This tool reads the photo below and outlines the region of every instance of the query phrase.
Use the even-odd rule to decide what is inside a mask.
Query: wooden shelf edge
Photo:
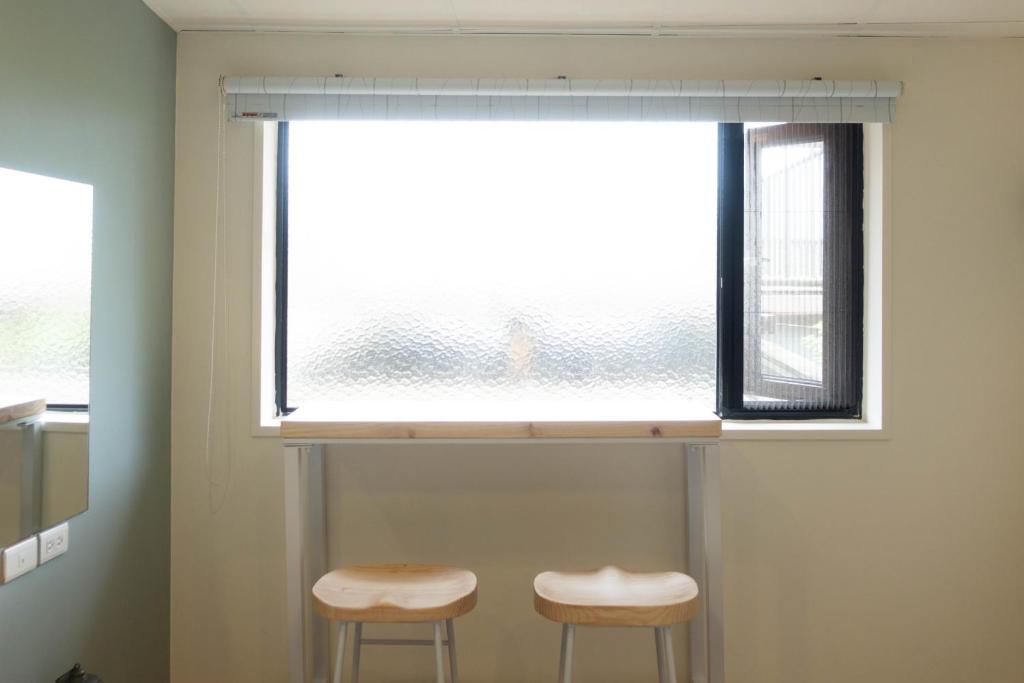
[[[46,400],[43,398],[36,398],[27,400],[21,398],[8,401],[0,398],[0,423],[9,422],[40,415],[46,411]]]
[[[429,421],[419,422],[388,422],[304,420],[297,416],[282,419],[280,429],[281,438],[288,439],[551,439],[563,438],[569,439],[658,438],[718,438],[721,434],[721,420],[716,417],[696,419],[652,421],[600,421],[454,422]]]

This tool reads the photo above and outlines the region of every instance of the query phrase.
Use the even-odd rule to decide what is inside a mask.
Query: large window
[[[45,398],[50,408],[85,409],[89,401],[90,313],[92,216],[92,186],[51,177],[0,168],[0,395]]]
[[[658,408],[687,402],[712,407],[715,389],[715,282],[717,125],[684,123],[452,122],[305,122],[281,126],[282,156],[287,162],[287,275],[287,325],[279,390],[291,407],[321,401],[355,401],[378,404],[382,415],[405,408],[536,419],[554,414],[585,413],[587,404]]]
[[[652,418],[692,405],[734,417],[814,417],[859,415],[859,352],[859,311],[850,308],[860,252],[851,246],[860,236],[854,181],[859,127],[630,122],[527,122],[333,121],[279,123],[276,391],[279,410],[323,402],[355,404],[384,421],[414,414],[436,418],[552,419],[569,415],[598,417],[615,407]]]

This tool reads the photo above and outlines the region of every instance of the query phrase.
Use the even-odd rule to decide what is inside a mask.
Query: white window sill
[[[721,441],[792,440],[886,440],[890,438],[887,429],[877,421],[865,420],[723,420]]]
[[[40,420],[43,424],[43,431],[48,432],[71,433],[88,433],[90,417],[87,411],[76,412],[64,411],[46,411]]]

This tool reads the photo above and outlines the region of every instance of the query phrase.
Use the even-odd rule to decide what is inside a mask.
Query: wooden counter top
[[[46,409],[46,401],[44,398],[20,397],[8,397],[0,396],[0,423],[8,422],[22,419],[42,414]]]
[[[651,415],[650,406],[627,405],[619,406],[588,406],[572,412],[562,411],[556,419],[529,420],[497,419],[485,413],[456,411],[434,406],[429,416],[418,410],[397,411],[395,421],[372,419],[373,414],[381,414],[380,407],[363,404],[325,404],[300,408],[281,420],[280,431],[282,438],[319,440],[346,439],[600,439],[718,438],[721,433],[721,419],[709,411],[673,410],[660,405],[655,417],[643,418],[644,414]],[[450,420],[439,416],[446,415],[466,415],[466,419]]]

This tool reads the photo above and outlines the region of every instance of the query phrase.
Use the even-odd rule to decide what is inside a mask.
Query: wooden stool
[[[312,588],[315,609],[322,617],[340,622],[333,682],[340,683],[348,625],[354,624],[352,683],[358,683],[360,653],[361,645],[434,645],[437,683],[444,683],[443,645],[448,647],[451,683],[458,683],[453,619],[471,611],[477,602],[477,578],[472,572],[448,566],[391,564],[342,567],[322,576]],[[433,640],[369,639],[361,637],[363,623],[422,623],[433,622]],[[442,623],[446,626],[447,640],[441,638]]]
[[[560,671],[560,683],[571,683],[575,625],[643,627],[654,628],[660,683],[675,683],[676,678],[670,626],[693,619],[698,609],[698,586],[691,577],[678,572],[638,573],[627,572],[615,567],[606,567],[597,571],[575,573],[545,572],[538,575],[534,582],[534,604],[537,612],[548,619],[563,624]]]

